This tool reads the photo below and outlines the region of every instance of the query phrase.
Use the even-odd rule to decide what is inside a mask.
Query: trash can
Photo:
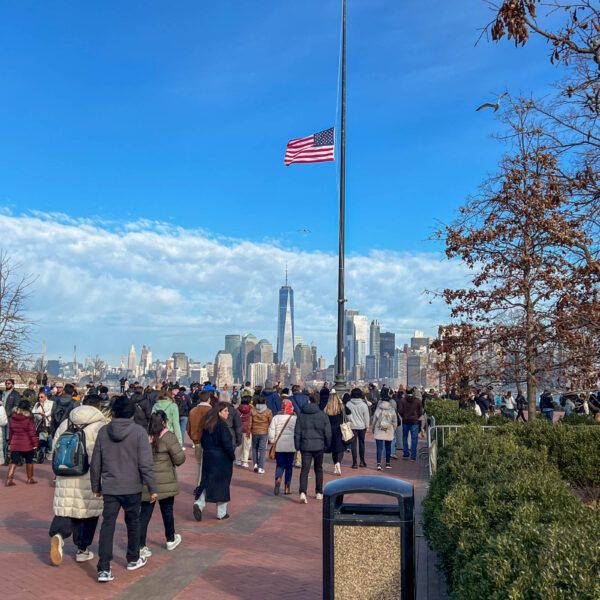
[[[355,476],[329,482],[324,488],[323,523],[323,600],[390,600],[394,599],[413,600],[415,596],[415,574],[414,491],[412,483],[381,476]],[[352,503],[344,501],[348,494],[378,494],[395,497],[396,502],[392,504]]]

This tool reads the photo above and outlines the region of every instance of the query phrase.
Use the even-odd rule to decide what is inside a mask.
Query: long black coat
[[[328,416],[331,428],[332,438],[331,447],[327,450],[333,453],[342,453],[345,451],[347,443],[343,440],[340,427],[344,420],[342,413],[333,416],[329,415]],[[345,405],[346,414],[350,414],[352,410]]]
[[[206,490],[206,502],[228,502],[230,498],[230,485],[233,469],[233,462],[235,458],[231,434],[225,422],[220,419],[212,434],[205,429],[202,435],[203,459],[201,480],[199,494]]]

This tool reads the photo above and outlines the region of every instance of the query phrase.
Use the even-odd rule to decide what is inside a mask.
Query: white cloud
[[[252,333],[276,343],[277,297],[287,263],[295,294],[296,332],[308,342],[314,341],[330,362],[335,350],[337,295],[337,256],[282,247],[269,243],[217,238],[199,229],[185,229],[147,220],[117,225],[91,219],[78,220],[63,214],[30,213],[19,216],[0,213],[0,225],[8,252],[30,273],[38,277],[28,306],[31,316],[38,324],[33,333],[34,351],[39,351],[42,339],[46,339],[49,356],[69,356],[75,343],[79,356],[98,353],[114,362],[134,343],[151,345],[155,356],[164,358],[174,351],[184,351],[198,360],[210,360],[222,346],[225,333]],[[440,253],[409,254],[374,250],[366,255],[352,255],[346,259],[346,284],[347,308],[357,308],[370,319],[377,318],[383,329],[397,332],[399,342],[405,342],[415,328],[434,335],[438,324],[448,318],[446,308],[423,294],[424,290],[456,285],[465,275],[461,265],[446,261]]]

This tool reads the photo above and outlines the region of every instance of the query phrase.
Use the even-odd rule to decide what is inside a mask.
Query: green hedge
[[[458,409],[458,401],[454,400],[427,400],[425,408],[427,415],[435,418],[435,425],[464,424],[469,424],[473,423],[486,424],[485,418],[477,416],[473,409]]]
[[[453,600],[490,599],[600,599],[600,512],[587,508],[576,498],[567,482],[571,477],[579,482],[595,470],[590,465],[575,474],[568,471],[575,463],[573,456],[584,444],[598,441],[588,433],[577,433],[579,429],[532,423],[525,427],[513,424],[484,432],[480,427],[464,427],[452,435],[440,452],[437,471],[423,505],[424,531],[429,542],[436,551],[450,587],[450,596]],[[560,430],[546,445],[542,443],[542,436],[554,429]],[[565,470],[561,478],[560,463]]]

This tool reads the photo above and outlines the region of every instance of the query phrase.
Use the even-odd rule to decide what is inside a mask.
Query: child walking
[[[14,477],[17,466],[24,459],[26,466],[27,479],[26,483],[31,484],[35,484],[38,482],[33,478],[34,473],[33,460],[34,452],[38,446],[38,439],[33,422],[33,418],[30,409],[30,403],[26,400],[21,400],[18,405],[13,411],[9,423],[9,437],[10,441],[9,448],[11,456],[10,464],[5,485],[8,487],[15,486]]]

